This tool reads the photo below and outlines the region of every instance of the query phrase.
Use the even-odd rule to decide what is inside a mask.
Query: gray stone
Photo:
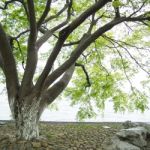
[[[2,126],[6,124],[6,122],[0,121],[0,126]]]
[[[135,127],[140,126],[139,123],[128,121],[126,121],[122,124],[125,129],[131,128]]]
[[[147,129],[147,132],[150,136],[150,124],[148,123],[140,123],[140,126],[145,127],[143,128]]]
[[[104,150],[150,150],[150,124],[148,123],[134,123],[130,121],[127,121],[122,125],[126,128],[121,130],[112,138],[111,143],[105,145]]]
[[[118,137],[114,136],[112,140],[111,144],[104,147],[104,150],[142,150],[140,148],[129,143],[125,141],[121,141]]]
[[[143,147],[147,145],[147,140],[146,142],[147,134],[147,130],[143,127],[136,127],[134,128],[126,129],[122,129],[121,131],[116,134],[121,140],[126,141],[129,143],[130,143],[139,147]]]
[[[150,123],[144,123],[140,122],[138,123],[136,122],[126,121],[122,124],[125,129],[136,127],[141,126],[139,127],[143,127],[147,129],[148,134],[150,134]]]
[[[105,129],[108,129],[112,127],[106,126],[101,126]]]

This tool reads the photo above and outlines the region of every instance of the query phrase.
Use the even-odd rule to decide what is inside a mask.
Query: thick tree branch
[[[27,0],[28,7],[29,13],[30,32],[29,38],[28,41],[27,58],[27,62],[26,64],[25,71],[22,82],[21,87],[21,95],[19,96],[25,96],[31,89],[32,85],[32,81],[35,71],[37,63],[37,51],[35,45],[36,40],[37,36],[37,31],[36,20],[35,15],[34,4],[33,0]]]
[[[38,113],[38,119],[39,119],[45,107],[46,107],[54,101],[61,93],[67,86],[72,77],[74,70],[75,66],[73,64],[64,74],[61,79],[57,82],[49,89],[45,91],[44,92],[42,95],[42,97],[40,103],[40,107]]]
[[[70,68],[66,70],[66,71],[60,80],[57,82],[45,92],[43,99],[49,100],[47,102],[47,104],[48,104],[52,103],[56,98],[67,86],[72,77],[75,67],[74,63]]]
[[[0,26],[0,50],[2,58],[3,68],[4,73],[6,77],[6,82],[8,94],[9,98],[12,98],[16,96],[19,85],[18,77],[17,72],[16,65],[14,57],[12,53],[12,49],[11,48],[10,43],[6,34],[3,29],[1,23]]]
[[[80,43],[80,40],[73,42],[71,42],[63,44],[63,47],[68,46],[76,45]]]
[[[21,47],[19,42],[16,38],[16,40],[20,54],[21,54],[22,64],[23,69],[25,70],[24,63],[25,62],[24,59],[24,55],[21,49]]]
[[[26,4],[28,4],[29,16],[30,32],[29,41],[28,45],[30,46],[31,45],[29,44],[34,45],[37,37],[37,28],[35,27],[37,27],[35,15],[34,3],[33,0],[27,0],[28,3]]]
[[[25,1],[23,0],[22,3],[24,9],[27,16],[28,22],[29,20],[29,14],[27,6]]]
[[[47,0],[47,1],[44,12],[43,13],[37,24],[37,28],[40,28],[41,25],[44,21],[48,14],[49,13],[52,0]]]
[[[95,17],[95,13],[93,13],[92,16],[92,18],[89,29],[88,30],[89,35],[91,32],[92,34],[92,30],[95,24],[96,24]]]
[[[39,90],[37,89],[41,88],[42,85],[45,79],[49,73],[53,65],[53,63],[55,60],[58,54],[61,47],[62,44],[63,46],[64,40],[61,38],[59,38],[55,46],[53,51],[48,59],[47,63],[44,69],[37,82],[35,86],[35,90]]]
[[[51,37],[54,33],[56,31],[65,26],[68,22],[69,21],[65,21],[61,23],[56,26],[50,30],[49,30],[46,32],[44,34],[41,38],[37,40],[36,44],[37,50]]]
[[[109,2],[111,2],[111,0],[100,0],[97,2],[85,11],[78,17],[73,21],[66,27],[60,32],[60,34],[66,36],[66,37],[75,29],[84,22],[87,17],[88,19],[88,17],[96,12]]]
[[[68,5],[67,15],[67,19],[70,20],[71,15],[71,11],[72,5],[73,1],[72,3],[73,0],[66,0],[66,4]]]

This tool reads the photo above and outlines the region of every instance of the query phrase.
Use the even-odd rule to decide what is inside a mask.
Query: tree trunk
[[[17,139],[29,140],[34,139],[38,139],[39,137],[39,131],[38,127],[39,119],[39,103],[38,101],[34,101],[34,103],[33,103],[29,105],[30,104],[26,104],[20,105],[20,102],[19,104],[18,102],[19,105],[15,105],[16,109],[15,107],[15,114],[14,119],[15,119],[17,134],[16,132]]]
[[[20,114],[18,119],[15,120],[17,129],[17,139],[29,140],[33,139],[37,139],[39,136],[38,123],[37,116],[33,113],[34,114],[22,113],[24,114]]]

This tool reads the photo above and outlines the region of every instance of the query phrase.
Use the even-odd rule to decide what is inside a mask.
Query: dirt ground
[[[52,150],[102,150],[103,144],[104,144],[110,141],[110,139],[116,132],[122,128],[122,124],[120,123],[48,123],[44,122],[46,123],[40,123],[39,128],[40,126],[40,136],[44,138],[48,138],[49,144]],[[0,126],[0,136],[9,135],[15,135],[15,128],[14,123],[10,122],[5,123],[7,124],[1,125]]]

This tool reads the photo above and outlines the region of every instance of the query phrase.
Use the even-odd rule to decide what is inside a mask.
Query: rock
[[[139,122],[140,126],[144,127],[147,131],[150,137],[150,124],[148,123],[140,123]]]
[[[114,136],[109,144],[107,143],[104,149],[107,150],[150,150],[150,124],[146,123],[133,123],[129,121],[128,121],[123,124],[126,129],[123,129],[121,130]]]
[[[149,134],[150,134],[150,123],[144,123],[140,122],[140,123],[128,121],[127,121],[122,124],[125,129],[136,127],[140,126],[146,128]]]
[[[129,143],[125,141],[121,141],[117,136],[114,136],[111,142],[111,144],[104,147],[104,150],[140,150],[140,148]]]
[[[6,122],[0,121],[0,126],[2,126],[6,124]]]
[[[41,143],[39,142],[32,142],[32,144],[33,148],[37,148],[41,147]]]
[[[46,147],[48,147],[48,143],[44,141],[42,141],[41,144],[41,146]]]
[[[106,126],[101,126],[105,129],[108,129],[112,127]]]
[[[126,141],[130,143],[139,147],[143,147],[147,145],[147,140],[146,142],[147,134],[147,130],[143,127],[137,127],[133,128],[127,129],[122,129],[121,131],[116,134],[121,140]]]
[[[126,121],[122,124],[125,129],[131,128],[135,127],[140,126],[139,123],[137,123],[129,121]]]

